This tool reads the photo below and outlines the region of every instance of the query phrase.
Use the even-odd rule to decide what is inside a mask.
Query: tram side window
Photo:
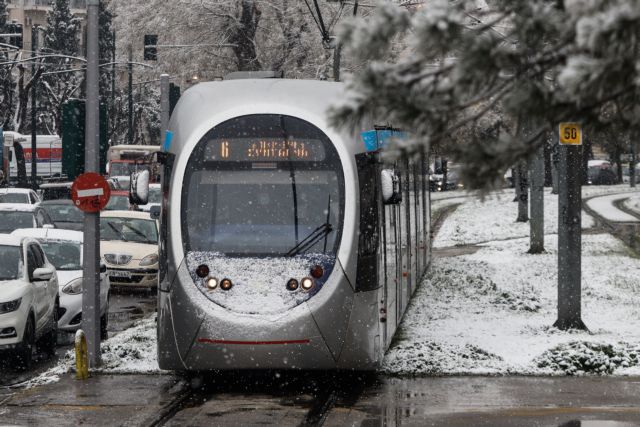
[[[377,163],[373,154],[369,153],[357,154],[356,159],[360,189],[360,220],[357,269],[356,278],[356,291],[366,291],[376,289],[380,286],[378,278],[377,259],[379,243],[379,226],[378,222],[379,216],[378,210],[379,184],[377,178]]]

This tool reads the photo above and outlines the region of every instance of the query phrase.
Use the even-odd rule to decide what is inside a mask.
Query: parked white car
[[[145,212],[150,212],[151,208],[155,206],[161,206],[162,201],[162,197],[161,184],[155,183],[151,183],[153,184],[149,184],[148,203],[144,205],[139,205],[138,209]]]
[[[41,200],[37,193],[33,189],[17,188],[2,188],[0,191],[0,203],[14,203],[36,205],[41,202]]]
[[[53,221],[45,209],[38,205],[18,204],[6,204],[0,203],[0,233],[8,234],[17,229],[24,228],[45,228],[47,227],[54,228],[55,226]]]
[[[0,234],[0,350],[8,350],[13,352],[19,365],[25,369],[30,366],[35,344],[50,354],[54,353],[57,340],[58,288],[58,281],[55,268],[48,260],[38,242],[31,238]]]
[[[101,255],[106,265],[111,284],[115,286],[122,286],[148,288],[156,288],[158,284],[158,224],[156,220],[152,219],[149,213],[137,211],[102,211],[100,225]]]
[[[68,332],[74,332],[81,327],[82,315],[83,268],[82,253],[83,233],[78,231],[55,229],[23,229],[14,231],[11,235],[36,238],[41,245],[47,257],[57,270],[59,290],[59,298],[58,329]],[[101,262],[100,277],[100,296],[101,338],[106,340],[107,336],[110,281],[106,273],[106,266]]]

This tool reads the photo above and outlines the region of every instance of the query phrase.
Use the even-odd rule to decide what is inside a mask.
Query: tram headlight
[[[226,291],[230,290],[233,286],[233,284],[231,280],[227,278],[224,278],[220,283],[220,285],[221,289]]]
[[[286,286],[287,290],[292,291],[298,290],[299,284],[298,280],[292,278],[287,282]]]
[[[205,264],[201,264],[203,265],[198,266],[196,270],[196,275],[201,278],[204,278],[208,276],[209,274],[209,269],[207,265]]]
[[[218,279],[214,277],[208,277],[205,283],[206,283],[206,285],[209,290],[213,290],[217,288],[218,284]]]
[[[323,274],[324,276],[324,271],[321,265],[316,265],[310,269],[310,274],[313,278],[318,279],[322,278]]]
[[[304,277],[301,282],[301,286],[304,291],[308,291],[312,289],[313,288],[315,284],[313,279],[309,277]]]

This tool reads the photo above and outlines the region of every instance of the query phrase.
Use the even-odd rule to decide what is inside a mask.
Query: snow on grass
[[[557,314],[557,236],[547,236],[547,254],[527,255],[528,238],[485,243],[476,254],[435,259],[427,277],[415,294],[396,337],[384,361],[383,370],[394,375],[507,374],[531,374],[535,375],[597,373],[631,374],[640,372],[633,360],[640,345],[640,329],[636,320],[640,318],[640,296],[637,281],[640,270],[640,261],[632,256],[623,244],[608,234],[583,236],[583,319],[591,331],[561,331],[553,327]],[[601,351],[611,345],[613,350],[608,353]],[[486,218],[476,218],[480,223]]]
[[[489,195],[483,200],[472,196],[452,214],[442,226],[434,242],[434,247],[447,247],[529,236],[530,224],[514,222],[517,216],[518,204],[513,202],[514,196],[512,192],[501,192]],[[558,212],[558,196],[550,194],[546,189],[545,196],[545,222],[544,226],[545,234],[552,234],[557,233]],[[583,212],[582,217],[582,225],[583,229],[594,227],[593,218]],[[434,202],[434,209],[438,208],[440,202]]]
[[[640,193],[635,193],[637,194],[631,194],[628,199],[624,201],[623,206],[635,213],[640,214]]]

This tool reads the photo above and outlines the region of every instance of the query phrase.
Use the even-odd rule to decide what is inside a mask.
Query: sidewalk
[[[14,396],[0,405],[0,425],[8,421],[11,425],[48,426],[109,425],[133,426],[150,425],[158,415],[182,390],[182,384],[176,377],[169,375],[95,375],[84,381],[75,380],[74,374],[69,373],[62,376],[58,382],[17,392]]]

